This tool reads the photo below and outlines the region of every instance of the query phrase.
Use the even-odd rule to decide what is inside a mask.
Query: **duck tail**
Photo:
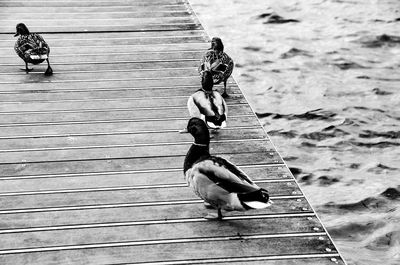
[[[271,204],[271,200],[270,202],[268,191],[262,188],[256,191],[243,194],[238,194],[238,197],[240,201],[245,209],[261,209],[269,207]]]
[[[214,129],[217,128],[225,128],[226,126],[226,116],[225,114],[219,115],[218,112],[215,112],[215,116],[208,116],[205,118],[208,126]]]

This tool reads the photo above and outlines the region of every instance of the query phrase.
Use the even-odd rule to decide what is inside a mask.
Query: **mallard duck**
[[[188,100],[187,105],[190,117],[195,117],[203,119],[206,123],[208,127],[215,130],[226,127],[227,113],[228,109],[225,101],[218,91],[213,91],[213,80],[212,75],[210,71],[204,71],[203,74],[201,84],[202,82],[202,89],[200,89],[190,96]],[[186,132],[185,128],[184,130],[180,132]]]
[[[25,63],[25,70],[27,74],[34,69],[28,67],[28,63],[36,65],[41,63],[46,60],[48,65],[48,67],[44,74],[47,76],[53,75],[53,71],[50,65],[49,58],[50,48],[48,45],[40,35],[36,33],[30,33],[26,25],[22,23],[16,24],[16,33],[14,37],[20,36],[19,37],[15,44],[14,48],[19,57],[23,59]]]
[[[222,94],[223,97],[227,97],[228,95],[226,91],[226,86],[228,78],[231,76],[234,66],[233,60],[224,52],[224,46],[221,39],[217,37],[213,37],[211,43],[211,47],[204,55],[201,60],[198,70],[201,76],[204,71],[211,71],[213,78],[214,84],[218,84],[222,82],[224,83],[224,91]]]
[[[209,149],[210,137],[208,129],[204,121],[198,118],[191,118],[188,123],[187,128],[188,132],[194,137],[194,142],[190,148],[185,158],[183,171],[188,184],[198,196],[217,210],[217,216],[214,214],[209,214],[204,218],[211,219],[223,219],[222,210],[231,211],[243,211],[253,209],[260,209],[268,207],[270,204],[269,194],[266,190],[259,187],[242,171],[236,166],[224,158],[210,155]]]

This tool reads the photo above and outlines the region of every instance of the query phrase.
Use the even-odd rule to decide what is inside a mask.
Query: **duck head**
[[[211,41],[211,49],[218,51],[219,51],[223,52],[224,48],[224,46],[221,39],[217,37],[213,37]]]
[[[207,126],[203,120],[195,117],[194,117],[189,120],[187,127],[187,131],[194,137],[194,143],[196,144],[209,145],[210,139],[210,135]]]
[[[202,79],[201,82],[203,90],[207,92],[212,92],[213,84],[213,77],[211,72],[209,71],[204,71],[202,75]]]
[[[16,35],[15,33],[14,37],[21,35],[29,35],[30,33],[27,27],[24,23],[20,23],[16,25]]]

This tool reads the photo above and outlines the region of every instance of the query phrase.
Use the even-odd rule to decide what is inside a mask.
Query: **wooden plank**
[[[172,87],[144,89],[126,88],[107,88],[100,90],[91,89],[85,90],[46,90],[24,91],[13,91],[1,92],[0,102],[35,102],[46,101],[48,102],[62,100],[75,100],[90,99],[94,100],[99,99],[136,98],[176,97],[180,97],[184,96],[188,97],[201,87],[199,83],[197,86]],[[241,94],[237,86],[230,86],[230,94]],[[0,114],[2,120],[7,117]],[[186,106],[180,106],[179,108],[186,108]],[[229,104],[229,99],[227,99],[227,100]]]
[[[83,206],[101,204],[141,203],[162,202],[176,201],[183,200],[194,200],[199,198],[185,185],[177,185],[177,187],[173,187],[168,186],[161,188],[146,188],[148,189],[130,187],[119,190],[89,191],[62,193],[54,193],[26,195],[0,196],[0,212],[6,210],[42,208],[73,206]],[[300,192],[296,184],[291,182],[283,183],[279,182],[275,183],[271,182],[258,182],[259,186],[268,190],[272,196],[282,196],[293,195],[293,191],[297,196]],[[173,218],[173,215],[167,218]]]
[[[7,113],[21,111],[37,111],[44,110],[48,111],[59,110],[78,110],[99,109],[122,108],[134,108],[138,109],[143,108],[154,108],[171,107],[186,106],[188,97],[186,96],[178,96],[170,98],[137,98],[115,99],[97,99],[65,101],[43,102],[20,102],[18,105],[13,102],[3,102],[0,107],[0,113],[7,112]],[[229,104],[244,104],[246,103],[242,95],[236,94],[230,97]]]
[[[162,43],[158,44],[152,43],[150,47],[145,47],[149,44],[132,44],[120,45],[122,44],[115,45],[107,45],[106,43],[101,46],[99,45],[83,45],[77,44],[79,47],[79,49],[73,44],[64,47],[60,46],[51,46],[51,59],[57,57],[61,54],[72,54],[74,57],[79,56],[83,56],[97,54],[109,54],[113,55],[120,54],[141,54],[148,54],[156,52],[162,53],[169,52],[177,51],[182,52],[196,52],[194,51],[203,52],[207,49],[209,45],[204,43],[196,42],[195,43],[196,39],[191,38],[189,42],[184,45],[176,43],[166,44]],[[8,47],[0,48],[0,54],[3,57],[8,57],[13,58],[18,55],[16,55],[13,49],[14,44],[10,44]],[[134,42],[129,40],[125,42]],[[197,65],[199,60],[196,60]]]
[[[251,219],[232,219],[227,222],[210,222],[202,218],[197,218],[193,220],[181,220],[177,222],[160,221],[160,223],[138,223],[130,222],[113,226],[110,224],[104,227],[96,227],[76,229],[69,229],[49,231],[10,233],[1,233],[0,250],[44,247],[57,246],[89,244],[94,244],[100,242],[143,241],[163,239],[228,236],[233,237],[237,235],[238,231],[245,236],[264,234],[270,235],[284,233],[300,233],[313,232],[315,227],[322,228],[317,218],[307,218],[305,215],[300,217],[287,217],[264,219],[257,218]],[[192,229],[194,225],[197,229]]]
[[[52,20],[30,19],[24,20],[24,23],[33,29],[48,28],[50,23],[54,25],[51,27],[66,28],[71,27],[71,23],[73,25],[72,28],[78,27],[85,28],[94,28],[100,25],[106,26],[107,25],[134,25],[136,26],[131,28],[144,28],[150,25],[156,24],[157,25],[180,24],[193,24],[193,19],[189,16],[185,16],[181,17],[161,17],[151,18],[153,17],[134,18],[104,19],[98,17],[91,19],[78,19],[74,20],[70,19],[60,20],[61,19]],[[14,32],[15,30],[15,25],[19,24],[22,19],[10,19],[7,21],[10,25],[14,25]],[[11,26],[6,27],[11,29]]]
[[[110,54],[98,54],[81,56],[77,55],[67,55],[53,56],[51,57],[55,64],[66,63],[68,62],[74,64],[74,63],[91,62],[105,62],[107,63],[123,61],[153,61],[168,60],[197,59],[203,55],[204,51],[189,51],[185,52],[176,52],[154,53],[142,53]],[[22,61],[21,59],[16,56],[12,55],[13,56],[5,57],[1,64],[3,65],[12,64],[18,63]],[[7,82],[7,76],[2,76],[2,82]],[[29,77],[33,75],[25,75]],[[57,76],[51,77],[56,78]]]
[[[91,26],[39,26],[35,27],[35,32],[46,33],[55,33],[64,32],[68,33],[83,32],[108,32],[110,31],[115,32],[138,31],[165,31],[188,30],[201,29],[201,25],[195,22],[184,24],[179,23],[163,24],[153,23],[155,24],[131,25],[121,25],[117,23],[103,25]],[[11,34],[15,33],[15,26],[0,26],[0,34]]]
[[[203,44],[209,41],[204,31],[200,30],[187,30],[183,31],[164,31],[156,32],[152,31],[134,32],[125,32],[122,34],[118,32],[98,32],[94,33],[86,32],[78,32],[73,34],[63,33],[53,33],[44,36],[46,40],[54,46],[68,46],[70,42],[75,42],[85,46],[86,40],[92,45],[100,45],[98,46],[110,45],[110,41],[117,41],[113,44],[117,44],[124,40],[133,39],[140,42],[142,40],[153,41],[157,43],[164,39],[169,40],[163,42],[168,45],[170,39],[176,38],[188,37],[182,41],[185,42],[191,38],[204,37]],[[0,47],[6,47],[13,46],[16,40],[16,38],[12,35],[0,34]],[[128,13],[131,18],[135,14]],[[113,14],[107,14],[108,17]],[[63,14],[57,13],[58,16]],[[71,16],[73,14],[66,13]],[[165,13],[170,15],[170,12]],[[23,15],[20,12],[19,15]],[[99,13],[95,14],[99,16]]]
[[[117,63],[95,64],[90,63],[70,64],[64,64],[56,66],[53,65],[54,76],[62,73],[81,72],[91,72],[95,71],[99,72],[112,71],[122,71],[126,70],[133,71],[142,71],[153,70],[164,71],[163,68],[169,69],[184,68],[192,68],[197,69],[198,64],[198,60],[193,59],[193,60],[178,61],[172,62],[147,62],[137,63],[133,62]],[[0,81],[1,79],[1,75],[5,74],[10,75],[14,74],[21,75],[26,75],[25,71],[21,69],[21,62],[18,64],[0,65]],[[47,66],[43,65],[38,67],[36,66],[30,74],[34,74],[36,73],[43,74],[43,70]],[[1,94],[1,87],[0,92]]]
[[[85,111],[66,112],[60,115],[60,112],[30,113],[27,116],[26,113],[2,114],[0,112],[0,126],[5,125],[25,125],[34,124],[39,125],[39,123],[47,124],[64,122],[72,122],[115,121],[147,119],[154,119],[154,117],[161,118],[188,118],[188,113],[187,108],[182,107],[170,108],[161,108],[147,109],[143,110],[132,108],[134,109],[125,109],[115,110],[111,109],[107,110],[102,109]],[[228,105],[229,114],[233,116],[251,115],[252,111],[247,104],[238,104],[236,105]]]
[[[98,134],[111,133],[115,134],[120,133],[142,133],[159,132],[172,131],[177,132],[187,126],[187,122],[188,118],[180,119],[172,119],[148,120],[125,122],[110,122],[86,123],[76,124],[69,123],[50,126],[46,125],[30,126],[2,127],[0,131],[0,138],[15,138],[23,136],[33,137],[34,136],[70,136],[92,134]],[[255,120],[253,116],[239,116],[237,117],[231,117],[229,121],[229,125],[231,128],[240,127],[252,127],[259,126],[259,123]]]
[[[96,147],[103,147],[105,148],[113,146],[117,147],[119,146],[142,145],[147,143],[158,144],[186,142],[192,142],[192,137],[188,134],[184,134],[177,136],[177,132],[170,132],[136,133],[118,134],[90,135],[70,136],[48,137],[16,138],[0,139],[1,152],[6,152],[26,150],[59,149],[74,149]],[[222,130],[215,135],[211,142],[233,140],[248,139],[246,140],[263,139],[266,137],[263,131],[256,127],[251,127],[247,128],[231,128]]]
[[[248,257],[229,259],[209,260],[202,260],[205,262],[211,262],[208,264],[214,264],[221,263],[225,262],[231,265],[327,265],[338,264],[342,265],[346,264],[341,260],[338,260],[339,254],[329,254],[319,255],[321,254],[313,255],[305,255],[307,254],[299,255],[284,255],[256,257]],[[160,262],[158,263],[149,263],[145,265],[170,265],[173,263],[166,263]],[[180,264],[196,264],[196,261],[184,261]],[[129,264],[129,263],[125,265],[133,265],[133,263]],[[175,264],[178,264],[175,260]]]
[[[246,256],[281,255],[311,253],[326,253],[326,248],[334,249],[333,245],[324,237],[317,236],[299,237],[283,237],[269,238],[257,237],[216,238],[212,240],[205,239],[200,241],[180,242],[175,243],[171,242],[160,244],[144,245],[136,244],[132,246],[127,242],[123,245],[117,245],[114,247],[104,247],[110,245],[86,246],[82,249],[64,251],[42,251],[16,254],[0,255],[0,261],[6,264],[10,262],[14,262],[21,264],[48,264],[51,262],[61,264],[68,262],[78,262],[83,264],[118,263],[160,261],[171,261],[192,259],[196,259],[231,258]]]
[[[92,205],[91,207],[72,209],[62,209],[54,210],[47,208],[35,211],[23,210],[16,213],[1,213],[0,224],[0,234],[5,230],[16,229],[27,229],[31,228],[38,229],[42,227],[53,227],[71,225],[94,224],[124,222],[138,222],[156,220],[165,220],[165,215],[174,215],[172,219],[185,219],[202,218],[207,212],[201,200],[197,199],[192,201],[179,201],[168,204],[137,204],[133,203],[109,205],[103,204]],[[304,198],[286,198],[284,199],[274,198],[274,207],[252,212],[234,212],[226,213],[226,216],[236,216],[244,218],[246,216],[266,216],[276,214],[286,214],[311,213],[310,208],[307,202]]]
[[[0,3],[0,7],[20,7],[18,8],[27,7],[39,7],[43,8],[43,6],[47,7],[99,7],[106,6],[104,7],[123,6],[135,6],[139,7],[148,6],[174,5],[184,3],[180,0],[175,0],[140,1],[142,2],[134,1],[121,0],[105,1],[83,1],[85,2],[79,1],[12,1],[2,0]]]
[[[102,174],[84,174],[50,177],[45,178],[41,177],[23,178],[19,177],[13,178],[0,178],[2,184],[0,187],[0,194],[4,193],[37,191],[56,190],[81,189],[96,188],[134,186],[163,185],[170,185],[185,184],[181,169],[176,170],[145,172],[126,172]],[[260,166],[258,167],[248,166],[241,169],[255,181],[261,180],[280,181],[290,181],[291,177],[289,172],[284,166]]]
[[[0,164],[0,175],[4,177],[11,176],[28,176],[62,174],[89,173],[104,172],[127,171],[135,170],[138,171],[142,170],[169,169],[175,169],[182,168],[184,156],[169,157],[137,158],[89,160],[46,162],[32,163],[6,163]],[[282,160],[276,152],[269,152],[263,155],[257,153],[253,154],[249,153],[239,154],[222,154],[221,156],[240,166],[251,165],[266,165],[283,164]]]
[[[160,78],[167,78],[171,76],[178,78],[197,77],[200,81],[200,77],[198,73],[196,68],[192,68],[188,69],[166,69],[163,71],[156,70],[140,71],[132,71],[128,70],[118,71],[106,71],[100,72],[96,71],[90,72],[77,72],[63,73],[55,74],[52,78],[52,82],[57,82],[79,80],[95,80],[102,79],[111,80],[120,78],[122,76],[127,79]],[[19,82],[17,83],[26,82],[37,82],[43,78],[43,73],[34,73],[27,75],[28,74],[5,75],[0,75],[0,82]]]
[[[174,17],[191,16],[191,11],[187,10],[167,11],[169,12],[161,11],[153,11],[155,12],[147,11],[138,11],[133,13],[128,11],[112,12],[107,12],[107,9],[102,12],[97,12],[94,14],[91,12],[66,12],[62,13],[57,11],[57,19],[69,19],[73,20],[78,19],[87,19],[91,18],[95,19],[97,18],[114,19],[130,17],[131,18],[139,18],[154,17],[152,18],[161,17]],[[25,21],[32,18],[32,13],[27,12],[25,13],[19,13],[18,17],[21,21]],[[41,11],[35,14],[40,15],[40,20],[54,20],[54,16],[48,16],[46,12]],[[1,14],[5,17],[1,20],[4,21],[15,20],[16,18],[15,14],[6,14]]]
[[[46,161],[60,161],[101,159],[126,158],[137,158],[161,156],[173,156],[186,155],[192,143],[191,142],[175,144],[173,143],[168,143],[156,145],[152,143],[142,145],[120,146],[115,147],[111,146],[107,147],[102,146],[98,147],[86,147],[70,149],[65,148],[49,150],[44,149],[31,151],[25,150],[10,152],[0,152],[0,162],[15,163],[21,162],[28,163]],[[266,140],[237,140],[235,141],[221,141],[210,148],[214,154],[229,153],[233,154],[240,153],[265,153],[273,150],[272,144]],[[178,133],[176,138],[179,138]]]
[[[192,86],[199,87],[199,76],[186,78],[176,78],[174,77],[162,79],[154,78],[156,79],[136,79],[136,83],[128,79],[108,80],[93,80],[79,81],[79,80],[68,82],[52,82],[47,78],[44,75],[39,87],[37,82],[33,83],[2,83],[0,87],[2,92],[9,91],[32,91],[57,90],[67,89],[71,90],[75,89],[78,90],[86,89],[84,90],[94,89],[110,89],[110,87],[121,88],[158,88],[162,87],[164,88],[173,87]],[[43,66],[42,70],[45,70],[46,66]],[[221,88],[221,86],[217,86],[214,88]]]
[[[138,7],[133,5],[123,6],[95,6],[79,7],[75,6],[55,7],[50,6],[42,7],[44,6],[36,7],[5,7],[0,9],[0,14],[7,13],[14,17],[19,17],[15,14],[22,13],[41,13],[56,14],[57,12],[64,13],[85,13],[89,12],[94,14],[95,16],[97,12],[128,12],[133,13],[138,12]],[[140,12],[161,11],[165,12],[176,11],[186,11],[187,7],[185,5],[176,5],[160,5],[140,6]]]

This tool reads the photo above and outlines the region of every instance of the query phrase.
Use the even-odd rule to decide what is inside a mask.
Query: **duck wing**
[[[248,193],[256,191],[260,189],[257,185],[252,182],[247,176],[247,175],[231,163],[226,160],[222,158],[216,157],[209,157],[211,158],[202,161],[196,164],[194,168],[200,173],[204,175],[214,183],[230,193]]]
[[[225,101],[219,92],[215,91],[213,91],[213,104],[214,104],[216,109],[215,110],[219,115],[223,115],[227,116],[227,113],[228,109]]]
[[[234,66],[233,60],[225,53],[224,52],[221,56],[221,62],[224,67],[223,74],[223,79],[225,80],[229,78],[231,76]]]
[[[211,159],[216,163],[220,165],[225,168],[231,172],[236,176],[242,180],[252,185],[255,185],[253,181],[240,169],[235,165],[226,159],[222,158],[223,157],[212,156]]]
[[[14,47],[15,50],[18,55],[25,60],[26,59],[32,59],[29,57],[34,56],[39,57],[43,55],[48,55],[50,51],[50,49],[48,45],[44,40],[41,35],[34,33],[33,33],[26,36],[21,36],[17,41]],[[46,60],[47,57],[42,58]]]
[[[198,106],[195,102],[194,97],[194,95],[193,95],[191,96],[190,96],[187,103],[187,107],[189,112],[190,117],[193,117],[202,118],[202,114]]]
[[[200,113],[206,116],[212,116],[216,115],[215,110],[212,105],[210,100],[210,96],[203,92],[203,91],[199,91],[192,95],[192,99],[193,103],[191,101],[190,103],[191,105],[194,104],[192,107],[194,110],[194,106],[197,108]],[[189,103],[188,101],[188,105],[189,107]]]

